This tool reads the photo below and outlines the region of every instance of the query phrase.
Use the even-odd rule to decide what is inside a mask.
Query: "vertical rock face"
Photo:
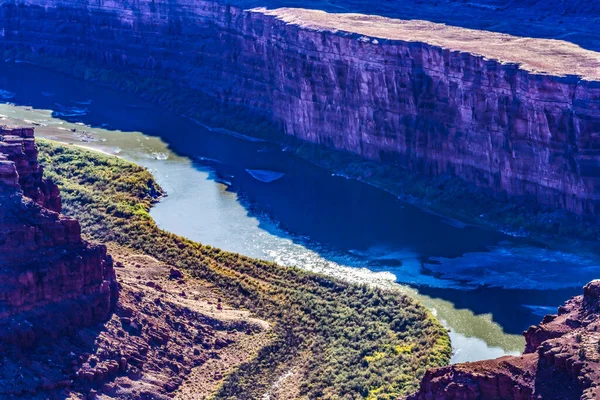
[[[0,8],[0,47],[60,57],[84,59],[103,66],[169,79],[213,97],[221,103],[234,105],[275,122],[289,136],[358,154],[370,159],[396,164],[424,175],[451,174],[501,196],[530,196],[542,205],[594,217],[600,216],[600,58],[597,53],[583,50],[565,42],[516,38],[511,36],[353,14],[337,16],[303,10],[246,10],[212,1],[168,1],[19,0],[4,2]]]
[[[42,168],[38,165],[37,154],[32,129],[14,128],[0,128],[0,351],[11,345],[31,346],[41,337],[53,337],[105,319],[109,316],[117,295],[116,281],[111,257],[107,255],[105,246],[89,244],[81,239],[79,222],[59,214],[61,207],[59,192],[56,185],[42,177]]]
[[[600,395],[600,281],[594,281],[585,286],[583,296],[575,297],[559,308],[557,314],[547,315],[539,325],[530,327],[524,334],[526,339],[526,346],[524,355],[520,357],[507,356],[498,359],[457,365],[428,371],[422,381],[420,391],[409,397],[409,400],[458,400],[495,399],[512,400],[559,399],[563,400],[594,399]]]
[[[3,182],[9,186],[22,189],[25,195],[47,209],[57,212],[61,212],[61,203],[60,194],[58,188],[54,183],[43,178],[43,168],[39,166],[37,157],[38,153],[35,145],[34,132],[33,128],[10,127],[0,127],[0,165],[3,165],[6,170],[5,176],[0,168],[0,182]]]

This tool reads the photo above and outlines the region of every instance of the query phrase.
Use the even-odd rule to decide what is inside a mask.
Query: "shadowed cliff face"
[[[38,164],[32,128],[0,128],[0,350],[0,354],[15,347],[30,347],[40,340],[69,332],[78,327],[86,326],[107,319],[117,297],[117,290],[111,257],[107,255],[105,246],[89,244],[81,239],[79,222],[60,215],[61,205],[58,187],[52,182],[42,178],[42,169]]]
[[[424,175],[451,174],[500,195],[535,197],[539,204],[594,217],[600,212],[599,177],[600,87],[593,72],[598,61],[597,53],[589,52],[583,58],[562,42],[536,42],[532,49],[534,55],[523,68],[473,54],[478,42],[483,55],[505,39],[491,43],[474,31],[461,32],[455,43],[434,45],[405,41],[393,25],[388,32],[374,31],[375,37],[334,31],[337,26],[326,17],[314,23],[314,15],[291,10],[245,10],[213,2],[166,2],[107,3],[29,0],[3,4],[0,15],[1,46],[55,56],[79,58],[149,76],[165,78],[201,91],[222,103],[234,105],[275,122],[288,136],[359,154],[370,159],[398,164]],[[342,27],[350,31],[355,20],[360,27],[377,26],[380,20],[351,16]],[[555,45],[562,50],[548,59],[535,60],[536,45],[551,49]],[[580,73],[589,80],[534,73],[529,71]],[[507,53],[507,60],[515,63],[520,58]],[[395,40],[382,40],[381,35]]]

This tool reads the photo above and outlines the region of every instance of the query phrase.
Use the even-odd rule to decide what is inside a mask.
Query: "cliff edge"
[[[575,297],[559,308],[557,314],[547,315],[539,325],[530,327],[524,334],[526,339],[525,353],[519,357],[509,356],[479,362],[460,364],[428,371],[422,381],[419,391],[406,399],[411,400],[474,400],[478,399],[495,400],[532,400],[536,399],[589,400],[600,397],[600,281],[593,281],[584,287],[584,292],[582,296]]]
[[[69,72],[75,68],[85,77],[113,77],[111,84],[146,95],[198,120],[255,135],[269,131],[279,140],[282,133],[297,140],[355,154],[427,177],[454,176],[501,199],[524,200],[541,209],[561,209],[593,219],[600,215],[600,54],[565,40],[530,38],[421,21],[392,19],[378,16],[299,9],[245,9],[220,1],[139,1],[102,4],[89,0],[18,0],[0,4],[0,48],[8,55],[47,64]],[[134,77],[118,84],[120,74]]]
[[[58,188],[54,183],[43,178],[43,170],[38,163],[33,129],[0,127],[0,344],[1,352],[11,346],[30,347],[36,344],[40,339],[53,338],[79,327],[88,326],[106,319],[116,303],[117,289],[112,259],[107,253],[105,246],[89,244],[81,238],[79,222],[61,215],[61,201]]]

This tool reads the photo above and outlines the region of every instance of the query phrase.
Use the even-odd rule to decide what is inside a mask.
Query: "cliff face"
[[[518,357],[508,356],[493,360],[462,364],[428,371],[422,381],[420,390],[408,400],[440,400],[451,399],[456,400],[497,399],[510,400],[557,399],[568,400],[597,398],[600,394],[600,281],[595,281],[585,286],[583,296],[575,297],[559,308],[557,314],[547,315],[539,325],[530,327],[524,334],[526,339],[525,355]]]
[[[501,196],[532,196],[542,205],[590,216],[600,215],[600,59],[598,54],[560,41],[530,40],[418,22],[397,21],[357,15],[332,15],[304,10],[247,10],[208,1],[165,1],[108,2],[60,0],[22,0],[4,3],[0,9],[0,45],[62,57],[81,58],[114,68],[126,68],[142,75],[166,78],[210,95],[219,102],[236,105],[275,122],[289,136],[362,155],[367,158],[397,164],[424,175],[452,174]]]
[[[105,246],[89,244],[81,239],[79,222],[59,214],[61,207],[59,191],[54,183],[42,178],[42,169],[38,164],[33,129],[9,128],[0,128],[0,352],[13,346],[24,347],[32,346],[40,339],[70,332],[77,328],[105,320],[109,315],[117,296],[117,290],[111,257],[107,255]]]
[[[61,209],[61,201],[58,187],[52,182],[43,178],[43,170],[38,163],[33,128],[21,128],[17,127],[9,128],[0,127],[0,182],[10,187],[22,190],[25,196],[33,200],[40,205],[52,211],[60,213]]]

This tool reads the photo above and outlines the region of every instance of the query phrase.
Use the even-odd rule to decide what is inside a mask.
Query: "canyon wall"
[[[530,327],[524,334],[526,339],[525,353],[521,356],[506,356],[498,359],[456,365],[428,371],[422,381],[420,390],[406,400],[475,400],[479,399],[494,400],[523,400],[546,399],[574,400],[595,399],[600,395],[600,281],[593,281],[584,287],[583,295],[571,299],[563,306],[559,307],[557,314],[546,315],[539,325]]]
[[[54,183],[42,177],[43,170],[38,163],[33,129],[0,127],[0,354],[10,349],[33,346],[38,340],[45,338],[56,338],[62,334],[72,332],[77,328],[103,321],[109,316],[117,298],[117,288],[112,261],[104,246],[90,244],[81,239],[79,222],[59,214],[61,207],[59,191]]]
[[[246,10],[223,3],[185,0],[171,1],[16,0],[3,2],[0,9],[0,47],[69,59],[82,59],[104,66],[168,80],[210,96],[215,101],[270,120],[286,134],[302,140],[361,155],[369,159],[395,164],[427,176],[447,174],[461,178],[499,196],[532,197],[541,205],[593,217],[600,216],[600,55],[563,41],[525,39],[416,21],[411,22],[350,14],[329,14],[306,10]]]

